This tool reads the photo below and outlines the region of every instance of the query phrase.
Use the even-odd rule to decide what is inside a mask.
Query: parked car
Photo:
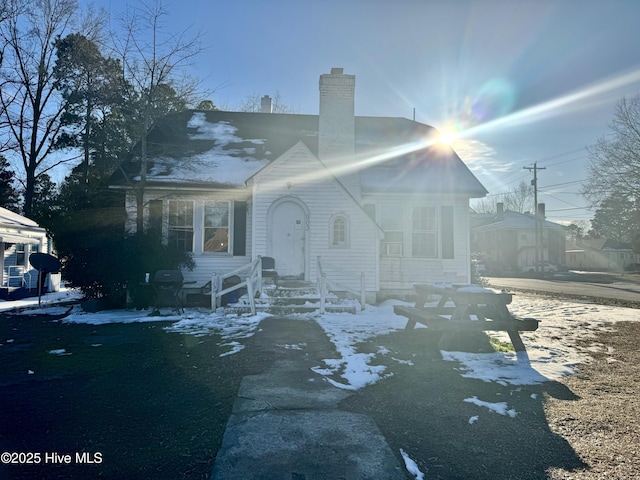
[[[554,273],[560,271],[560,269],[558,266],[551,264],[547,262],[539,262],[538,264],[540,267],[536,270],[535,264],[530,265],[523,267],[523,271],[526,272],[532,273],[537,271],[541,271],[545,273]]]

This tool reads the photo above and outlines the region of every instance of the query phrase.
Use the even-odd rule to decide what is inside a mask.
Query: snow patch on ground
[[[517,416],[517,412],[513,409],[509,409],[506,402],[497,402],[493,403],[480,400],[475,396],[464,399],[463,402],[471,403],[481,407],[484,407],[494,412],[504,416],[507,415],[513,418]],[[469,423],[473,423],[470,419]]]
[[[447,361],[466,378],[474,378],[503,385],[530,385],[561,378],[575,373],[579,364],[589,362],[591,353],[606,350],[611,362],[617,361],[616,352],[595,341],[596,333],[614,329],[616,321],[640,321],[638,309],[599,305],[587,302],[530,296],[517,294],[509,306],[510,311],[519,318],[533,317],[541,322],[537,331],[521,333],[531,363],[518,359],[515,352],[473,353],[441,351],[442,358]],[[354,391],[381,380],[391,374],[383,363],[394,362],[411,366],[411,361],[396,358],[390,349],[378,342],[376,353],[361,353],[357,346],[366,340],[404,329],[407,318],[395,315],[393,305],[407,305],[406,301],[388,301],[376,307],[369,306],[355,315],[347,313],[293,315],[307,322],[312,319],[318,323],[335,347],[339,357],[326,359],[312,370],[338,388]],[[187,309],[181,314],[167,310],[163,316],[150,316],[148,311],[118,310],[86,313],[77,305],[63,322],[99,325],[111,323],[163,322],[165,332],[199,336],[214,334],[222,336],[221,344],[230,348],[222,355],[230,355],[244,349],[243,341],[255,334],[261,321],[270,314],[244,315],[218,313],[203,309]],[[81,297],[78,291],[67,290],[42,296],[40,309],[37,297],[10,302],[0,302],[0,309],[31,307],[32,314],[58,314],[66,311],[66,307],[55,304]],[[489,332],[499,340],[510,343],[507,332]],[[300,349],[302,344],[279,345],[287,349]],[[4,339],[4,343],[10,343],[14,339]],[[587,341],[586,347],[577,343]]]
[[[375,336],[384,335],[397,330],[403,329],[406,324],[406,318],[397,316],[393,312],[394,305],[407,303],[396,301],[388,301],[377,307],[367,306],[365,310],[356,315],[346,313],[326,314],[316,319],[317,323],[321,326],[329,339],[335,346],[341,358],[323,360],[324,366],[318,366],[311,369],[315,372],[326,377],[333,386],[347,390],[355,390],[376,382],[385,377],[386,365],[371,365],[372,360],[377,356],[373,353],[357,353],[357,344]]]
[[[424,473],[420,471],[418,466],[416,462],[402,449],[400,449],[400,452],[405,464],[405,468],[406,468],[408,472],[414,476],[416,480],[424,480]]]
[[[471,353],[442,351],[441,355],[445,361],[455,361],[461,363],[456,369],[460,371],[463,377],[479,379],[488,382],[494,382],[504,385],[530,385],[545,382],[549,379],[541,374],[525,361],[519,360],[514,352],[502,352],[477,354]],[[572,372],[566,370],[566,375]]]

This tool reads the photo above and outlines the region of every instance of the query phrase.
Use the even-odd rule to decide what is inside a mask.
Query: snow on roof
[[[212,148],[204,152],[182,157],[178,162],[175,157],[165,156],[154,157],[147,179],[151,181],[172,183],[176,182],[185,183],[197,183],[208,182],[232,186],[243,186],[248,179],[268,164],[268,160],[259,160],[254,157],[257,149],[246,147],[235,149],[233,145],[247,143],[258,145],[264,144],[264,139],[243,139],[236,135],[238,128],[225,121],[213,122],[208,122],[204,112],[195,112],[187,124],[188,129],[195,129],[196,133],[189,133],[190,140],[206,140],[214,142]]]
[[[23,226],[38,227],[39,225],[34,221],[4,208],[0,207],[0,224],[3,226]]]

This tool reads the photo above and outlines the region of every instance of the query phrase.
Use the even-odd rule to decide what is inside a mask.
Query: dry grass
[[[596,342],[602,344],[600,351],[592,353],[593,361],[580,367],[580,374],[567,378],[563,382],[580,399],[570,402],[549,398],[546,403],[545,410],[551,430],[565,438],[587,465],[584,469],[570,472],[559,469],[550,469],[550,479],[592,480],[597,479],[640,479],[640,388],[638,384],[640,373],[640,323],[617,323],[614,332],[600,333]]]

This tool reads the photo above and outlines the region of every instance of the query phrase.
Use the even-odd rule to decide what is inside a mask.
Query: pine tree
[[[20,211],[20,206],[19,201],[20,197],[18,191],[15,187],[15,173],[10,168],[10,166],[6,158],[0,155],[0,207],[16,212],[16,213]]]

